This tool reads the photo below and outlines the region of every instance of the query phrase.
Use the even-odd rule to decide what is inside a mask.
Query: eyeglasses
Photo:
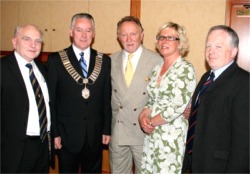
[[[181,40],[179,38],[171,36],[169,36],[157,35],[156,38],[158,41],[163,41],[164,39],[168,41],[172,41]]]

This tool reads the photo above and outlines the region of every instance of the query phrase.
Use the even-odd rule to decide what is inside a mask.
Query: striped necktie
[[[80,61],[79,62],[81,66],[84,77],[87,77],[88,71],[86,61],[84,58],[84,54],[82,51],[80,54]]]
[[[40,86],[34,74],[32,66],[29,62],[27,65],[26,63],[26,67],[29,68],[29,76],[33,89],[36,100],[37,105],[38,109],[39,116],[40,132],[40,137],[41,141],[45,141],[44,140],[47,134],[47,120],[46,111],[46,107],[43,94]]]
[[[133,67],[131,60],[134,55],[133,54],[129,54],[128,57],[128,59],[125,71],[125,78],[127,85],[128,86],[129,86],[132,80],[134,72]]]
[[[191,111],[191,115],[189,119],[189,125],[187,139],[186,146],[187,144],[187,149],[189,154],[192,154],[193,142],[194,138],[194,134],[196,123],[197,114],[198,110],[199,104],[202,98],[202,96],[205,92],[208,87],[213,81],[214,77],[214,73],[212,72],[206,82],[202,85],[200,89],[197,97],[196,100],[195,104]]]

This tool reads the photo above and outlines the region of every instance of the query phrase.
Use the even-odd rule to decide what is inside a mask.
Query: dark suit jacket
[[[201,101],[197,116],[196,128],[194,136],[192,159],[192,173],[249,173],[249,77],[250,79],[249,73],[238,67],[238,66],[235,62],[227,68],[208,88]],[[193,106],[199,89],[208,77],[210,72],[204,74],[199,83],[194,94],[192,106]],[[186,168],[187,155],[185,155],[183,168]]]
[[[54,128],[55,137],[61,136],[63,148],[76,153],[80,151],[83,146],[86,140],[93,149],[98,149],[102,148],[102,134],[110,135],[111,131],[111,79],[110,75],[111,67],[111,60],[108,56],[104,55],[100,74],[96,81],[92,84],[87,84],[87,87],[90,91],[90,96],[87,100],[82,97],[82,91],[85,85],[79,85],[70,75],[65,68],[58,53],[57,52],[50,55],[48,59],[48,73],[49,85],[51,93],[51,100],[52,104],[51,108],[52,116],[52,120],[55,124],[55,130]],[[69,48],[65,49],[72,65],[80,75],[82,72],[80,65],[71,45]],[[91,49],[88,76],[92,73],[95,64],[97,52],[96,50]]]
[[[22,156],[22,154],[26,137],[26,130],[28,121],[29,105],[28,95],[23,78],[14,54],[10,55],[0,59],[1,69],[0,73],[1,83],[1,172],[16,172],[17,169]],[[46,81],[46,74],[44,68],[42,64],[35,60],[35,62],[40,71],[43,75]]]

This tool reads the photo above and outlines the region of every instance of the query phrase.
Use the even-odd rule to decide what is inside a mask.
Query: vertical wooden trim
[[[226,5],[226,14],[225,25],[230,26],[231,26],[231,15],[232,5],[232,1],[231,0],[227,0]]]
[[[246,4],[250,5],[250,1],[248,0],[227,0],[226,5],[226,16],[225,23],[227,26],[231,26],[231,14],[233,6],[234,5],[246,5]]]
[[[131,0],[130,9],[130,15],[136,17],[140,20],[141,8],[141,0]]]

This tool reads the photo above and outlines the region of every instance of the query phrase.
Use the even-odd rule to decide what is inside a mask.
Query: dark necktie
[[[198,110],[199,104],[202,98],[202,96],[205,92],[208,87],[213,81],[214,77],[214,73],[212,72],[206,82],[202,85],[200,89],[194,106],[191,111],[191,115],[189,119],[189,125],[187,139],[187,144],[186,142],[188,153],[191,154],[192,152],[193,144],[194,134],[196,123],[197,114]]]
[[[32,66],[29,62],[26,66],[27,67],[29,68],[29,76],[33,89],[36,100],[37,105],[38,109],[39,116],[40,132],[40,138],[42,142],[45,138],[47,134],[47,121],[46,110],[46,106],[44,101],[44,97],[40,86],[34,74]]]
[[[84,77],[87,77],[88,72],[87,67],[86,60],[84,58],[84,54],[82,51],[80,54],[81,58],[80,56],[80,63]]]

